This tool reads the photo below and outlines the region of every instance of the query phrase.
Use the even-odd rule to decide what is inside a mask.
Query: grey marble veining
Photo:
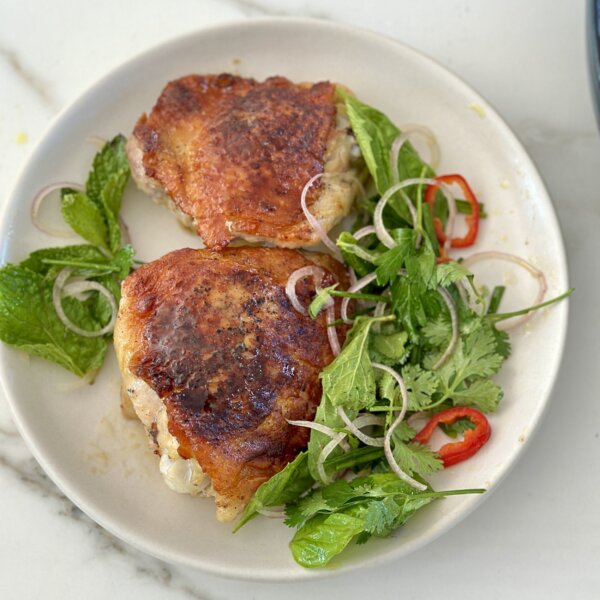
[[[12,71],[24,84],[41,102],[44,106],[46,110],[53,114],[59,110],[60,104],[58,100],[53,97],[48,88],[48,83],[22,62],[16,50],[7,48],[0,45],[0,59],[8,65]]]

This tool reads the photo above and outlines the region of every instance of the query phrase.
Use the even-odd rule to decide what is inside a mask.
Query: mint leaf
[[[120,207],[120,202],[112,194],[118,194],[122,196],[127,180],[127,176],[123,181],[122,174],[129,174],[129,166],[125,150],[126,139],[123,135],[118,135],[106,143],[100,152],[96,154],[86,184],[86,192],[90,199],[100,207],[105,207],[114,215],[118,214]],[[102,199],[103,190],[108,186],[115,189]],[[109,182],[116,176],[117,181]]]
[[[79,376],[100,368],[108,346],[107,337],[86,338],[76,335],[67,329],[58,318],[52,302],[53,280],[39,274],[24,267],[8,264],[0,270],[0,339],[7,344],[17,347],[29,353],[57,363]],[[80,327],[91,330],[102,328],[102,324],[93,318],[85,304],[70,298],[65,298],[62,303],[67,316]]]
[[[80,192],[70,192],[61,194],[61,212],[66,223],[79,235],[96,246],[102,247],[109,250],[108,234],[108,230],[105,218],[100,208],[86,195]]]
[[[46,275],[53,267],[53,263],[46,261],[63,261],[66,263],[89,263],[94,264],[99,267],[106,267],[109,263],[109,259],[95,246],[84,244],[61,247],[40,249],[31,253],[28,258],[21,262],[19,265],[42,275]]]
[[[319,515],[310,520],[297,531],[290,543],[290,548],[293,556],[297,563],[306,568],[312,568],[324,566],[335,556],[343,551],[353,537],[363,531],[363,520],[344,513],[335,513],[328,515]]]
[[[393,141],[399,135],[400,131],[384,114],[376,109],[361,102],[354,97],[338,89],[338,93],[344,98],[347,114],[353,131],[368,169],[372,176],[378,191],[382,195],[393,184],[390,161],[390,152]],[[424,172],[424,177],[434,176],[433,170],[424,163],[410,143],[406,142],[401,149],[398,160],[398,168],[399,180],[420,176]],[[407,222],[411,222],[410,214],[403,201],[394,206]]]
[[[408,334],[403,331],[389,334],[377,334],[371,333],[371,356],[374,361],[390,365],[400,364],[406,359],[408,352],[406,345],[408,341]]]
[[[369,340],[369,330],[375,319],[362,317],[358,317],[339,356],[320,373],[323,387],[323,393],[334,406],[343,406],[356,411],[368,406],[375,401],[375,381],[368,350]]]
[[[114,173],[109,176],[101,192],[100,197],[108,230],[108,237],[109,247],[112,252],[116,252],[119,248],[121,244],[121,233],[120,224],[118,218],[123,192],[129,176],[129,171],[121,171],[123,172]]]

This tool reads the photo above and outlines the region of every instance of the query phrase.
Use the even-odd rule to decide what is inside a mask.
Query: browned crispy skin
[[[119,318],[121,331],[127,331],[127,344],[136,349],[127,368],[148,383],[166,404],[170,431],[180,443],[179,453],[185,458],[195,457],[218,493],[238,505],[246,503],[259,485],[284,467],[308,441],[308,429],[287,425],[286,419],[312,419],[321,397],[320,371],[333,359],[323,315],[315,320],[297,313],[286,296],[285,287],[289,275],[298,268],[316,263],[327,269],[323,285],[330,285],[336,281],[347,287],[346,274],[340,264],[328,256],[315,253],[304,255],[294,250],[239,247],[216,252],[207,250],[178,250],[140,268],[125,280]],[[303,279],[297,286],[298,297],[307,304],[314,293],[314,284]]]
[[[313,234],[303,216],[299,200],[304,186],[311,177],[323,171],[324,157],[329,137],[335,125],[335,86],[327,81],[311,85],[297,85],[282,77],[272,77],[261,83],[251,79],[224,74],[216,76],[191,75],[171,82],[166,86],[149,116],[143,115],[135,127],[133,135],[141,144],[145,174],[163,188],[179,210],[195,220],[198,233],[208,248],[225,247],[238,234],[282,241],[299,238],[311,242]],[[316,182],[307,199],[309,207],[318,194],[320,183]]]

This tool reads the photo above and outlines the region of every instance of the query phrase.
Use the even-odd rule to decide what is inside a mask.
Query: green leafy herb
[[[312,319],[316,319],[318,315],[325,306],[331,299],[330,293],[340,284],[336,284],[332,285],[332,286],[321,289],[316,295],[309,305],[308,312]]]
[[[120,283],[132,269],[134,250],[129,246],[121,247],[118,221],[122,195],[129,176],[129,169],[125,154],[123,136],[117,136],[105,145],[101,152],[97,154],[87,181],[85,194],[71,189],[63,189],[61,195],[61,211],[66,222],[82,237],[92,243],[56,248],[48,248],[35,251],[18,265],[9,264],[0,269],[0,339],[29,353],[57,363],[79,376],[92,373],[101,367],[111,336],[82,337],[68,329],[57,315],[53,301],[53,291],[57,274],[68,267],[74,275],[98,282],[110,291],[118,303],[120,295]],[[62,298],[61,303],[67,318],[79,328],[93,332],[102,329],[112,318],[112,309],[105,297],[92,290],[79,299],[72,297]]]
[[[316,490],[287,508],[287,524],[300,527],[289,545],[296,561],[304,567],[311,568],[324,566],[334,557],[343,551],[354,537],[359,536],[358,541],[363,542],[371,535],[384,537],[403,524],[419,509],[435,499],[453,494],[480,493],[484,490],[455,490],[450,492],[418,491],[388,472],[356,478],[350,482],[339,480],[321,489]]]
[[[234,528],[234,532],[238,530],[261,510],[266,507],[286,504],[296,499],[313,485],[314,481],[309,472],[307,460],[308,456],[306,452],[302,452],[281,471],[260,486],[250,502],[246,507],[240,519]]]
[[[68,330],[59,319],[54,308],[52,299],[53,279],[47,277],[19,265],[7,265],[0,270],[0,339],[5,343],[15,346],[28,353],[57,363],[79,376],[98,369],[101,365],[107,348],[106,337],[85,338],[75,334]],[[63,305],[65,312],[70,319],[81,327],[91,331],[99,329],[104,325],[96,319],[87,305],[70,298],[64,298]]]

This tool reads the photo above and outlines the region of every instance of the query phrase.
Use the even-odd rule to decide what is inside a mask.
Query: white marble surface
[[[260,584],[224,580],[188,569],[170,566],[136,551],[99,528],[68,501],[40,470],[16,431],[3,398],[0,403],[0,597],[8,599],[133,598],[157,599],[306,598],[393,598],[570,598],[597,599],[600,587],[600,479],[600,406],[597,395],[600,384],[600,321],[597,310],[600,215],[600,194],[597,175],[600,164],[600,141],[593,117],[585,60],[583,0],[485,0],[434,0],[367,3],[359,0],[213,1],[106,0],[85,2],[1,0],[0,19],[0,204],[6,200],[11,182],[54,115],[103,74],[127,58],[163,40],[213,23],[272,14],[311,16],[364,26],[401,40],[421,50],[459,74],[495,106],[524,143],[545,178],[561,222],[567,248],[572,285],[577,289],[571,305],[570,329],[562,368],[544,424],[520,463],[488,501],[450,533],[402,561],[365,573],[302,584]]]

